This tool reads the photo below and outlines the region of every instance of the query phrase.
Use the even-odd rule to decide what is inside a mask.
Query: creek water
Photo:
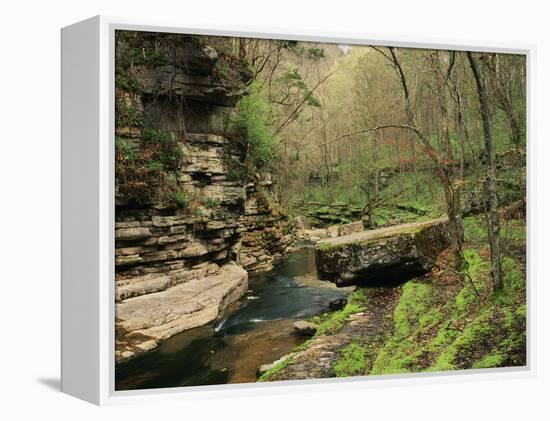
[[[331,283],[316,280],[316,275],[314,251],[311,247],[303,246],[278,262],[271,271],[249,274],[249,289],[236,308],[223,319],[213,324],[183,332],[165,341],[153,351],[116,367],[116,390],[127,390],[250,382],[256,381],[256,370],[260,365],[270,363],[278,359],[304,340],[294,334],[292,326],[295,321],[328,311],[329,301],[345,296],[346,291],[334,288]]]

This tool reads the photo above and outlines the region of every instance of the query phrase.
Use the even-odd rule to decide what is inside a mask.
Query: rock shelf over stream
[[[381,284],[408,280],[413,277],[426,273],[434,266],[437,255],[449,245],[447,231],[448,219],[433,220],[406,224],[355,233],[330,239],[319,241],[316,246],[316,262],[319,279],[332,281],[338,286],[345,286],[355,284]]]

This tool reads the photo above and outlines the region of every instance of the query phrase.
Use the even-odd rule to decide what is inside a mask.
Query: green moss
[[[288,356],[288,357],[276,364],[260,376],[257,381],[262,382],[267,381],[270,377],[274,375],[286,367],[292,360],[294,356],[295,355],[293,355]]]
[[[480,279],[480,274],[484,271],[488,270],[488,262],[482,259],[478,251],[473,249],[465,249],[463,253],[465,261],[465,270],[464,286],[456,296],[455,299],[456,308],[459,313],[465,313],[470,307],[478,302],[478,298],[475,293],[474,288],[479,292],[485,289],[485,284]]]
[[[402,294],[394,313],[395,330],[394,334],[399,337],[403,338],[410,335],[414,328],[413,324],[421,317],[425,317],[429,310],[431,286],[427,284],[411,281],[403,286]],[[434,309],[432,309],[432,318],[434,315]]]
[[[366,299],[363,290],[358,290],[348,296],[348,302],[345,307],[341,310],[330,313],[328,318],[321,323],[320,323],[315,336],[322,335],[331,335],[336,333],[341,330],[350,315],[356,313],[361,312],[365,310]]]
[[[444,348],[452,343],[460,333],[459,331],[450,327],[450,323],[446,323],[439,328],[435,337],[429,341],[426,347],[427,352],[432,354],[439,355]]]
[[[488,311],[484,311],[472,322],[468,324],[460,335],[456,338],[452,344],[443,351],[435,363],[430,369],[430,371],[439,371],[452,370],[461,367],[457,367],[457,357],[463,357],[466,351],[476,347],[483,339],[489,335],[493,327],[490,321],[490,314]]]
[[[509,257],[505,257],[502,261],[502,268],[504,284],[505,288],[508,288],[514,290],[519,290],[525,286],[525,281],[523,276],[518,269],[516,264],[513,259]]]
[[[337,245],[334,245],[328,242],[320,242],[316,244],[317,249],[318,249],[325,252],[327,251],[334,250],[338,248]]]
[[[501,364],[503,360],[503,356],[501,354],[495,353],[497,354],[488,354],[483,357],[472,365],[472,368],[476,369],[497,367]]]
[[[296,355],[308,347],[311,341],[311,338],[296,347],[288,354],[286,358],[276,364],[260,376],[257,381],[262,382],[267,381],[271,377],[282,370],[290,364]]]
[[[337,377],[344,377],[364,374],[366,369],[365,348],[355,341],[338,351],[340,355],[339,357],[332,367],[334,372]]]
[[[379,353],[373,365],[371,374],[390,374],[416,371],[418,359],[424,351],[420,346],[420,338],[432,329],[441,324],[443,315],[439,306],[434,302],[435,295],[435,289],[432,285],[416,281],[410,281],[402,287],[402,293],[399,301],[394,311],[394,330]]]

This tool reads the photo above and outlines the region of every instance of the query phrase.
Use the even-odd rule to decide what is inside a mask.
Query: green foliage
[[[500,233],[501,239],[513,242],[524,242],[526,239],[526,229],[525,220],[512,219],[505,222],[501,228]]]
[[[216,69],[215,69],[217,74],[220,79],[229,79],[231,74],[231,70],[228,63],[226,62],[221,62],[216,64]]]
[[[307,57],[315,61],[318,61],[325,57],[325,50],[322,48],[313,47],[307,49]]]
[[[155,161],[151,160],[152,161],[146,161],[145,164],[146,168],[150,170],[156,172],[165,170],[164,169],[164,165],[160,162]]]
[[[303,77],[298,68],[294,67],[283,75],[281,79],[282,83],[290,90],[297,89],[303,94],[303,98],[307,105],[314,107],[320,107],[321,105],[318,99],[316,99],[311,91],[308,87]],[[325,51],[321,49],[312,49],[308,51],[308,55],[314,56],[318,55],[317,60],[321,58]]]
[[[136,148],[127,141],[121,138],[116,138],[116,178],[118,194],[131,201],[141,204],[154,200],[162,200],[180,207],[185,207],[179,196],[179,184],[177,180],[176,173],[180,166],[183,152],[178,143],[169,132],[163,132],[147,128],[142,131],[141,144]]]
[[[250,175],[252,174],[249,174],[248,168],[243,165],[242,166],[235,163],[233,163],[233,167],[229,169],[229,170],[227,174],[227,178],[232,181],[247,181]]]
[[[338,351],[340,355],[332,368],[337,377],[343,377],[360,375],[364,374],[366,369],[365,348],[355,341]]]
[[[129,126],[130,127],[143,127],[143,118],[137,109],[133,106],[128,103],[123,99],[117,98],[115,106],[115,111],[116,119],[115,124],[119,127]]]
[[[141,48],[133,48],[130,53],[131,60],[134,65],[149,64],[147,65],[159,66],[167,64],[167,60],[160,52],[155,49],[151,47],[143,47]]]
[[[464,218],[463,222],[464,224],[464,235],[467,242],[477,243],[487,240],[487,233],[485,223],[482,216],[478,215],[479,216],[475,216]]]
[[[170,132],[165,132],[147,128],[146,127],[143,131],[142,141],[147,149],[148,147],[153,153],[151,159],[152,161],[156,161],[161,165],[163,169],[174,171],[180,168],[183,152],[177,141],[175,140]]]
[[[262,86],[256,82],[251,86],[250,94],[242,98],[238,104],[238,111],[232,120],[232,127],[237,137],[238,153],[242,159],[242,164],[232,170],[233,177],[238,177],[240,180],[242,176],[250,177],[254,172],[269,170],[273,162],[278,156],[280,143],[271,126],[271,121],[272,107],[270,103],[267,99]]]
[[[137,157],[137,153],[134,147],[125,139],[120,137],[116,137],[115,142],[115,148],[120,159],[125,162],[128,161],[134,161]]]
[[[208,208],[213,209],[219,208],[220,204],[220,202],[216,199],[211,198],[207,197],[204,201],[205,204]]]
[[[180,191],[176,191],[172,193],[172,198],[177,207],[184,209],[188,206],[189,202],[189,200],[188,195],[184,192]]]
[[[502,270],[504,277],[504,284],[505,288],[513,290],[519,290],[525,286],[525,281],[523,276],[517,267],[516,263],[512,258],[508,257],[504,257],[502,261]]]
[[[127,92],[137,93],[137,94],[141,93],[143,89],[142,85],[137,78],[133,77],[126,72],[123,74],[117,74],[115,79],[116,87],[123,90]]]

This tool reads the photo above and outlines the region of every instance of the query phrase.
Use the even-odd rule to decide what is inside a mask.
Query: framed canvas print
[[[63,195],[62,298],[62,391],[96,403],[189,396],[188,392],[219,393],[267,393],[274,388],[351,387],[353,380],[432,381],[443,375],[509,376],[530,371],[527,260],[527,176],[530,48],[488,45],[426,44],[361,36],[247,31],[237,28],[182,28],[177,25],[98,17],[62,29],[62,191]]]

